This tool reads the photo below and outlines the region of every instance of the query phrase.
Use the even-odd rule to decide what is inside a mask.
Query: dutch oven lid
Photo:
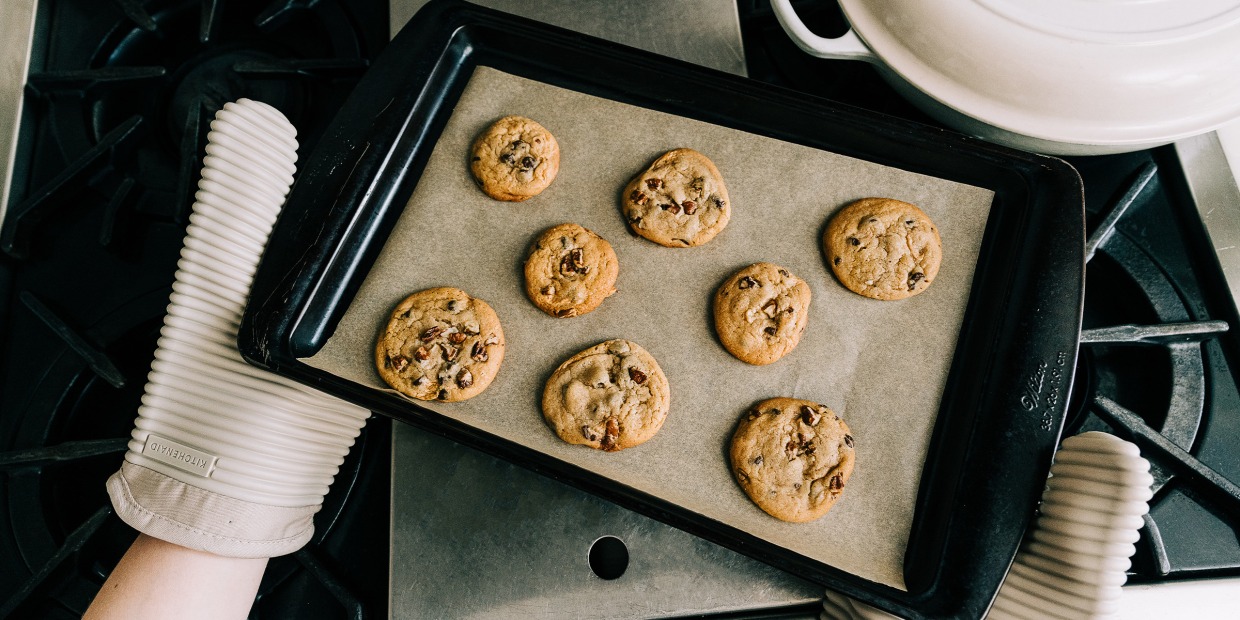
[[[859,36],[891,70],[934,99],[970,116],[1010,131],[1053,141],[1086,144],[1118,144],[1169,141],[1211,130],[1240,117],[1240,0],[935,0],[841,0],[841,6]]]

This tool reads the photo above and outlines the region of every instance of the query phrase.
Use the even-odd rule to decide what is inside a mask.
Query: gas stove
[[[274,104],[297,125],[302,151],[312,148],[357,79],[387,42],[387,3],[327,2],[40,2],[35,9],[30,68],[25,81],[21,125],[0,238],[0,471],[0,617],[79,617],[136,533],[112,514],[102,483],[120,464],[155,347],[193,197],[210,117],[226,102],[247,96]],[[274,561],[265,578],[254,614],[287,617],[290,609],[323,609],[333,617],[357,617],[363,608],[382,611],[387,579],[388,452],[390,424],[376,419],[357,442],[316,520],[316,537],[304,551]]]
[[[223,102],[246,96],[274,104],[298,126],[302,154],[315,147],[326,124],[389,36],[387,2],[277,1],[272,3],[140,1],[104,3],[61,0],[38,3],[21,126],[0,236],[0,548],[0,617],[78,617],[135,534],[111,514],[102,482],[120,463],[167,299],[205,140],[206,121]],[[1207,203],[1194,172],[1208,166],[1181,145],[1122,155],[1070,159],[1085,181],[1091,247],[1082,348],[1065,434],[1101,429],[1136,442],[1153,464],[1157,490],[1129,572],[1134,591],[1209,577],[1240,578],[1240,494],[1230,481],[1240,480],[1240,402],[1236,306],[1198,208]],[[578,568],[587,591],[630,592],[643,564],[634,556],[629,581],[615,581],[636,538],[687,553],[646,568],[679,584],[708,583],[754,603],[741,611],[673,601],[646,615],[721,614],[804,616],[812,613],[816,587],[576,491],[433,436],[374,417],[353,449],[316,521],[316,538],[303,552],[273,561],[261,589],[254,616],[371,617],[394,613],[405,598],[420,598],[395,577],[424,568],[417,560],[389,556],[389,527],[408,544],[435,545],[427,560],[487,566],[511,600],[538,598],[541,611],[571,614],[575,601],[546,598],[553,587],[496,560],[516,549],[539,558],[537,524],[557,510],[598,515],[575,535],[585,540]],[[865,63],[815,60],[799,51],[780,29],[764,0],[739,0],[737,6],[748,74],[755,79],[921,122],[932,122],[900,98]],[[473,546],[467,516],[487,505],[483,494],[436,495],[433,487],[391,487],[393,435],[442,462],[540,486],[538,506],[523,525]],[[832,3],[797,2],[799,13],[822,35],[841,34],[845,23]],[[430,578],[417,586],[456,596],[492,596]],[[418,530],[390,522],[390,514],[423,513]],[[763,599],[734,586],[757,578]],[[448,612],[451,598],[420,597]],[[514,609],[482,602],[471,610]]]

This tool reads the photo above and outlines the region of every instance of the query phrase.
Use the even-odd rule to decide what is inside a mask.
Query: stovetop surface
[[[300,129],[303,151],[312,147],[341,100],[388,38],[386,2],[275,2],[267,6],[220,2],[40,2],[39,31],[27,93],[19,166],[0,245],[0,500],[0,616],[71,617],[80,614],[134,535],[108,511],[102,481],[117,466],[137,405],[175,268],[208,118],[221,103],[246,94],[268,101],[285,111]],[[1150,164],[1156,171],[1088,267],[1085,327],[1224,321],[1232,330],[1153,344],[1107,343],[1084,346],[1069,418],[1070,432],[1113,426],[1096,412],[1095,395],[1108,396],[1158,429],[1168,424],[1197,458],[1230,480],[1240,480],[1240,394],[1236,388],[1237,316],[1187,191],[1173,149],[1163,148],[1131,154],[1070,160],[1084,177],[1090,230],[1095,230]],[[307,551],[273,562],[254,616],[318,617],[386,615],[390,424],[378,417],[369,423],[317,521],[319,533]],[[1175,465],[1164,464],[1156,497],[1134,561],[1132,580],[1150,581],[1207,575],[1240,575],[1237,508]],[[742,34],[751,78],[922,122],[930,120],[901,99],[864,63],[814,60],[797,49],[779,28],[764,0],[739,0]],[[808,24],[826,36],[844,31],[843,19],[830,3],[797,2]],[[1202,412],[1205,422],[1188,430],[1179,427]]]

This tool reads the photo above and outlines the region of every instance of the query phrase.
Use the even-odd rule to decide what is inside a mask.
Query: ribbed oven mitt
[[[1139,535],[1152,493],[1149,462],[1142,458],[1136,445],[1105,433],[1092,431],[1065,439],[1055,457],[1036,524],[1028,534],[987,616],[988,620],[1099,619],[1114,616]],[[887,620],[895,616],[829,590],[824,601],[823,620]]]
[[[106,483],[116,514],[139,531],[175,544],[228,557],[257,558],[290,554],[304,545],[313,533],[313,520],[338,469],[370,412],[247,364],[236,349],[238,327],[259,258],[293,180],[297,145],[295,128],[273,107],[243,98],[223,106],[211,124],[200,182],[160,339],[122,467]]]

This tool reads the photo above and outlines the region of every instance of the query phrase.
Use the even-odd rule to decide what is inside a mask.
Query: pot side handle
[[[814,56],[827,59],[858,60],[873,63],[879,62],[875,55],[856,34],[851,28],[843,35],[837,38],[829,38],[821,37],[813,33],[798,16],[790,0],[771,0],[771,6],[778,21],[790,38],[804,51]]]

